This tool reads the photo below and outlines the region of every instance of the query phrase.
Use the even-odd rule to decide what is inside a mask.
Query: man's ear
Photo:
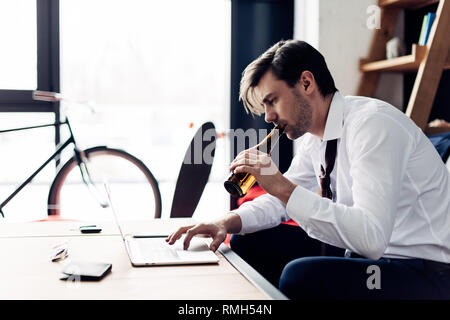
[[[307,71],[303,71],[300,77],[299,81],[301,89],[303,90],[305,94],[311,94],[313,90],[314,77],[312,73],[311,72],[306,70]]]
[[[302,84],[304,88],[304,89],[306,92],[309,86],[310,86],[310,82],[308,80],[304,80]]]

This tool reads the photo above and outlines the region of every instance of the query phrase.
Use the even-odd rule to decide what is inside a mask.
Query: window
[[[67,1],[45,0],[9,0],[0,2],[0,35],[5,45],[0,53],[0,111],[9,112],[2,114],[1,129],[52,122],[60,115],[60,104],[33,101],[30,94],[34,89],[62,92],[68,99],[80,102],[87,101],[94,103],[95,113],[80,104],[61,103],[61,112],[69,115],[78,142],[83,149],[99,144],[122,148],[144,161],[159,181],[163,200],[163,217],[168,217],[176,180],[186,150],[196,130],[204,121],[213,121],[219,133],[228,129],[228,113],[231,0],[175,0],[167,1],[121,0],[89,0]],[[1,158],[0,195],[1,201],[52,152],[55,139],[59,141],[58,130],[55,136],[49,128],[41,131],[7,134],[0,137],[2,154],[7,156]],[[54,165],[50,166],[5,207],[4,212],[12,220],[45,218],[48,187],[54,173]],[[209,182],[197,210],[207,215],[221,214],[228,208],[229,198],[223,187],[223,180],[227,173],[228,153],[226,149],[227,139],[219,139]],[[61,141],[65,134],[63,129]]]
[[[37,88],[37,48],[36,1],[24,0],[18,0],[14,1],[0,1],[0,37],[2,45],[2,50],[0,50],[0,84],[0,89],[27,89],[32,90]]]
[[[71,117],[71,122],[76,131],[77,142],[84,148],[100,144],[122,148],[142,159],[159,181],[163,200],[163,217],[168,217],[176,180],[186,150],[197,128],[205,121],[213,121],[218,131],[224,131],[228,126],[227,102],[229,90],[228,83],[231,2],[227,0],[173,0],[169,1],[111,0],[60,1],[61,92],[70,99],[80,101],[90,101],[94,104],[96,113],[92,114],[89,109],[74,105],[61,106]],[[216,155],[209,182],[197,211],[208,214],[222,214],[228,207],[229,199],[223,187],[223,180],[226,175],[227,153],[225,149],[225,138],[217,141]],[[217,212],[211,212],[210,207],[215,207]]]
[[[32,90],[59,90],[58,73],[59,58],[55,51],[60,50],[51,35],[58,27],[57,20],[54,15],[58,7],[58,1],[48,0],[2,0],[0,4],[0,39],[3,47],[0,53],[0,124],[0,130],[16,127],[22,127],[45,123],[52,123],[58,113],[59,105],[32,100]],[[26,178],[53,152],[55,143],[55,131],[52,127],[30,131],[25,131],[0,134],[0,201],[5,200],[18,184]],[[46,200],[49,184],[55,173],[55,167],[52,163],[46,168],[3,209],[9,220],[26,220],[43,218],[46,214]]]

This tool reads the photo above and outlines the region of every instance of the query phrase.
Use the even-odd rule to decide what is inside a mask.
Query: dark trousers
[[[282,224],[274,228],[245,235],[233,235],[230,242],[232,250],[239,255],[257,271],[287,296],[292,299],[450,299],[450,268],[422,259],[392,259],[382,258],[378,260],[370,260],[360,256],[348,258],[344,258],[344,250],[326,244],[325,256],[321,256],[323,249],[321,242],[311,238],[299,227]]]

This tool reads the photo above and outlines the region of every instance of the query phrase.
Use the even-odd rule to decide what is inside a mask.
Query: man
[[[215,221],[181,228],[168,237],[167,241],[172,244],[186,232],[184,243],[186,249],[193,235],[206,234],[213,238],[210,249],[215,251],[229,233],[240,233],[231,239],[232,248],[273,283],[279,282],[279,289],[290,298],[373,299],[450,299],[450,182],[449,173],[429,140],[411,120],[393,106],[379,100],[362,97],[344,97],[338,92],[322,55],[307,43],[295,40],[279,42],[250,64],[243,73],[240,95],[247,110],[255,114],[265,113],[265,121],[284,126],[288,139],[300,139],[298,150],[288,171],[283,175],[277,170],[261,170],[275,167],[269,156],[253,148],[241,152],[231,163],[230,170],[252,173],[262,188],[269,193],[244,204],[236,210]],[[290,218],[294,219],[300,227],[279,225]],[[260,174],[270,171],[275,174]]]

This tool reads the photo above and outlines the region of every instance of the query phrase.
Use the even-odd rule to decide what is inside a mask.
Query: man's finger
[[[250,165],[254,166],[258,164],[258,157],[256,156],[250,156],[252,157],[241,159],[236,159],[232,162],[230,166],[230,170],[232,170],[238,166],[243,165]]]
[[[238,173],[243,172],[248,173],[256,177],[258,175],[259,175],[260,170],[261,169],[250,166],[244,165],[238,165],[233,171],[234,173]]]
[[[191,229],[194,226],[192,225],[188,226],[180,227],[179,229],[166,239],[166,241],[170,244],[172,244],[180,238],[183,234],[187,232],[187,230]]]
[[[217,250],[220,245],[226,238],[226,235],[225,237],[217,235],[213,240],[210,245],[210,250],[214,252]]]
[[[241,159],[246,159],[257,156],[260,152],[258,150],[254,149],[249,149],[242,151],[237,155],[233,161],[233,162],[237,161]]]
[[[187,250],[189,247],[190,242],[193,236],[200,234],[208,233],[208,228],[203,224],[199,224],[187,230],[183,245],[184,250]]]

